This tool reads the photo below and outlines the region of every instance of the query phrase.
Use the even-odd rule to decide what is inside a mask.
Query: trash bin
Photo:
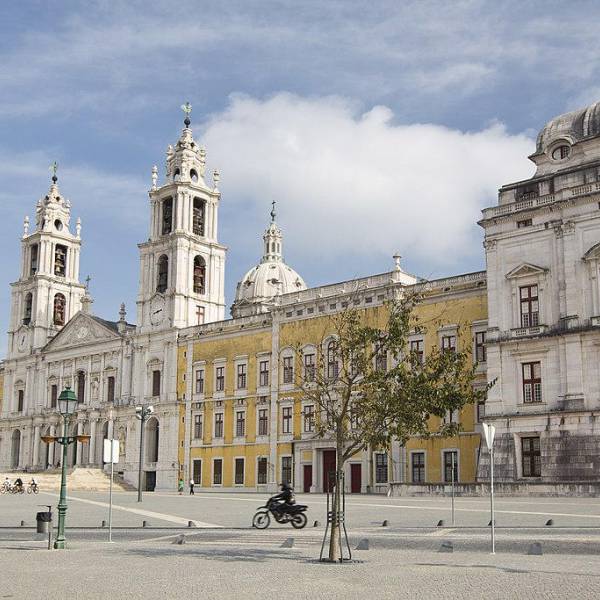
[[[52,512],[37,512],[36,517],[37,533],[48,533],[49,525],[52,521]]]

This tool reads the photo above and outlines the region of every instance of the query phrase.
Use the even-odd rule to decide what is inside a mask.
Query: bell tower
[[[81,307],[81,299],[85,292],[84,286],[79,283],[79,262],[81,242],[81,222],[77,220],[74,234],[70,231],[71,209],[70,202],[62,196],[58,188],[57,167],[54,163],[52,180],[48,193],[37,202],[34,231],[29,233],[30,225],[29,217],[25,217],[21,248],[21,271],[19,279],[11,285],[11,315],[8,334],[8,358],[31,353],[36,349],[43,347],[69,320]]]
[[[165,183],[158,186],[158,170],[156,166],[152,169],[152,186],[149,194],[151,214],[149,240],[139,245],[141,273],[137,305],[139,326],[142,332],[176,327],[181,328],[223,319],[225,310],[224,289],[224,276],[226,247],[218,243],[217,232],[220,193],[218,189],[219,172],[213,171],[211,186],[205,182],[206,153],[194,140],[190,126],[191,105],[187,103],[182,108],[185,114],[184,129],[175,147],[170,145],[167,149]]]

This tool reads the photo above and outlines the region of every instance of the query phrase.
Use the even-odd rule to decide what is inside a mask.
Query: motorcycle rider
[[[293,491],[290,485],[286,482],[281,484],[281,492],[273,497],[272,500],[279,503],[274,507],[280,514],[284,514],[290,505],[294,504]]]

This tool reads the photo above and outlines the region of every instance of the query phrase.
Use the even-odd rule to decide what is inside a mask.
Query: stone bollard
[[[20,522],[20,527],[25,527],[25,522],[26,521],[22,520]]]
[[[195,526],[195,525],[194,521],[190,521],[192,520],[188,521],[188,528],[194,528]]]
[[[554,523],[553,519],[549,519],[545,524],[547,526],[553,526],[554,524]]]
[[[387,527],[388,525],[388,520],[384,520],[382,523],[382,527]]]
[[[320,522],[317,520],[315,520],[313,526],[314,527],[318,527],[320,526]]]
[[[101,525],[102,528],[105,528],[107,525],[106,521],[104,520],[102,520]]]
[[[364,538],[359,541],[359,542],[355,549],[356,550],[369,550],[369,540],[365,538]]]
[[[443,519],[440,519],[437,524],[437,527],[441,527],[445,526],[445,523]]]
[[[142,527],[145,528],[149,526],[147,525],[149,525],[147,521],[144,520],[142,523]]]

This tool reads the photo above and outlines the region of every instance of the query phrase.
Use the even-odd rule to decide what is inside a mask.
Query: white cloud
[[[482,207],[495,204],[497,188],[503,183],[531,176],[532,168],[526,159],[534,141],[523,135],[509,135],[501,124],[493,124],[481,131],[466,133],[431,124],[400,125],[395,123],[390,108],[378,105],[363,113],[352,103],[339,98],[302,98],[284,92],[265,100],[236,95],[226,110],[213,116],[204,126],[202,141],[206,145],[210,162],[222,168],[223,204],[236,203],[249,214],[267,215],[269,201],[278,200],[288,248],[292,247],[295,255],[314,261],[333,259],[341,261],[368,254],[390,254],[395,250],[434,267],[455,265],[470,254],[482,252],[479,245],[474,246],[474,227]],[[247,223],[236,222],[237,240],[248,238]]]

